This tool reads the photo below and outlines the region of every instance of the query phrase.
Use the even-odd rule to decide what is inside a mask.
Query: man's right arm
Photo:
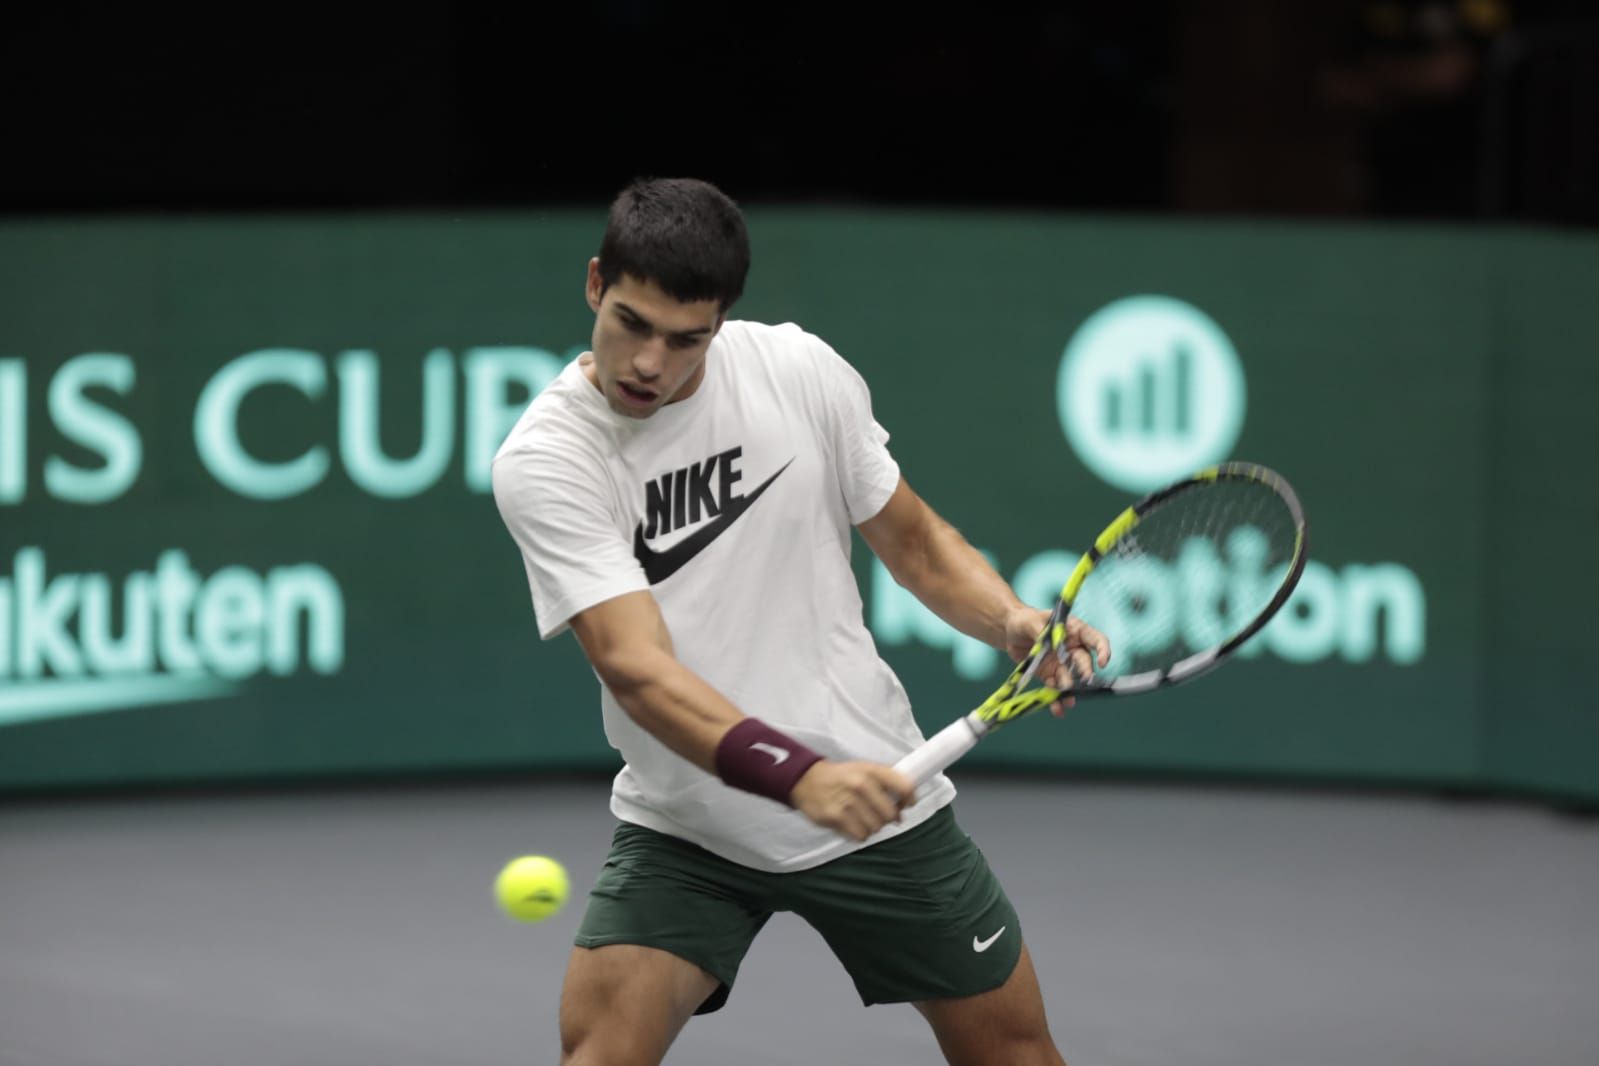
[[[761,729],[703,679],[676,659],[666,623],[653,596],[645,590],[617,596],[578,613],[568,621],[596,673],[629,716],[660,742],[707,773],[723,777],[730,761],[728,745],[753,729]],[[862,841],[896,818],[915,793],[912,783],[889,767],[863,762],[840,762],[823,759],[813,764],[793,784],[785,799],[815,823]]]
[[[675,658],[667,626],[651,593],[642,591],[614,597],[577,614],[568,622],[599,677],[630,717],[659,741],[706,772],[715,774],[715,754],[721,738],[745,716],[719,693]]]

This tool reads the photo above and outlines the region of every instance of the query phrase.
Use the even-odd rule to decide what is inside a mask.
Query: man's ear
[[[585,287],[585,298],[588,305],[594,312],[599,313],[605,289],[605,284],[599,270],[599,260],[597,256],[589,260],[587,268]]]

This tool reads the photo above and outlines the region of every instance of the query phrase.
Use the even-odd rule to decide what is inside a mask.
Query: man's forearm
[[[795,788],[822,756],[761,720],[743,714],[704,680],[663,649],[655,649],[625,666],[600,673],[628,716],[665,746],[730,786],[793,805]],[[825,796],[821,812],[808,809],[829,824]]]
[[[633,654],[627,662],[597,665],[597,671],[622,708],[638,725],[680,756],[709,773],[716,773],[715,758],[718,745],[727,731],[746,716],[713,687],[664,649],[651,649],[643,654]]]
[[[885,562],[895,580],[957,630],[997,648],[1005,648],[1006,618],[1023,606],[1011,588],[982,555],[953,526],[929,511],[914,541],[894,556],[893,562]]]

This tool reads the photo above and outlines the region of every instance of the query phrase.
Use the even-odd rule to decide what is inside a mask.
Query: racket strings
[[[1250,625],[1274,596],[1295,550],[1297,526],[1295,516],[1271,486],[1243,479],[1204,484],[1165,500],[1114,544],[1084,582],[1073,613],[1105,633],[1113,648],[1113,663],[1104,678],[1164,669],[1189,656],[1222,644]]]

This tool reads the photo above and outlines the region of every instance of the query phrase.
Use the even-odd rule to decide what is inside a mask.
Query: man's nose
[[[645,340],[635,352],[632,360],[634,373],[642,380],[652,379],[660,374],[665,361],[665,352],[664,339],[657,336]]]

